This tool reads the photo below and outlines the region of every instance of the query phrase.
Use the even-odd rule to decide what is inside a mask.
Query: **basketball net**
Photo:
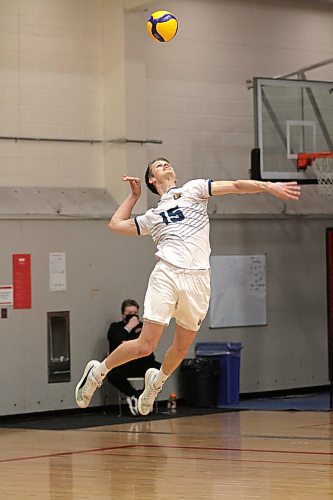
[[[326,158],[318,158],[313,161],[312,166],[314,172],[318,181],[319,191],[322,195],[329,196],[333,196],[333,157],[328,157]]]

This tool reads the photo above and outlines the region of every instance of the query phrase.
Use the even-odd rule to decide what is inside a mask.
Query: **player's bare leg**
[[[173,371],[177,368],[186,355],[196,336],[197,332],[189,330],[184,328],[177,324],[174,333],[173,343],[167,351],[164,358],[162,365],[163,372],[167,375],[170,376]]]
[[[156,397],[161,390],[164,382],[179,365],[186,355],[195,337],[196,332],[188,330],[176,324],[176,327],[172,344],[166,353],[160,371],[154,368],[148,369],[145,375],[145,388],[138,400],[138,409],[140,414],[145,415],[149,414],[152,410]]]
[[[140,335],[137,339],[124,342],[124,343],[119,346],[106,358],[105,363],[108,370],[109,371],[116,367],[134,359],[146,356],[150,354],[156,350],[159,341],[164,329],[164,325],[149,322],[145,320]]]
[[[86,366],[83,374],[76,387],[75,396],[77,404],[82,408],[86,408],[89,404],[93,395],[97,388],[101,386],[106,375],[111,369],[138,358],[146,356],[154,352],[156,348],[163,331],[164,326],[156,323],[150,323],[145,321],[140,335],[138,339],[124,342],[119,346],[101,363],[95,360],[89,362]]]

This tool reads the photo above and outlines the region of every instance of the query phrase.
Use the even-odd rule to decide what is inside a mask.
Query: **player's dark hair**
[[[145,174],[145,182],[149,190],[155,194],[159,195],[159,194],[154,184],[149,183],[149,179],[153,177],[153,175],[151,169],[152,166],[155,162],[160,161],[164,161],[168,163],[169,163],[169,160],[163,157],[159,157],[155,159],[154,159],[148,163],[148,165]]]
[[[126,307],[133,306],[137,307],[137,309],[139,309],[139,305],[135,300],[131,299],[126,299],[122,302],[121,309],[121,313],[124,314]]]

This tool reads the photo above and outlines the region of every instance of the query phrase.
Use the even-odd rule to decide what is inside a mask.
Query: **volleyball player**
[[[131,360],[145,356],[155,351],[164,329],[173,317],[176,323],[172,342],[165,355],[160,369],[149,368],[145,375],[145,388],[138,401],[139,414],[146,415],[152,410],[154,402],[164,383],[179,365],[184,358],[195,337],[208,310],[210,295],[210,264],[209,221],[207,206],[209,197],[217,195],[267,193],[283,200],[299,200],[300,188],[296,182],[268,182],[248,180],[226,181],[212,181],[208,179],[191,180],[181,187],[177,187],[175,171],[166,158],[158,158],[149,163],[145,176],[147,187],[161,198],[156,208],[149,209],[145,214],[132,218],[131,213],[141,193],[140,179],[125,175],[122,181],[129,182],[131,193],[118,208],[109,224],[111,230],[129,235],[151,235],[157,247],[156,257],[157,263],[150,277],[144,303],[143,328],[139,338],[122,344],[116,349],[101,363],[95,360],[90,361],[86,366],[82,377],[76,387],[76,402],[81,407],[87,407],[95,391],[110,370]]]

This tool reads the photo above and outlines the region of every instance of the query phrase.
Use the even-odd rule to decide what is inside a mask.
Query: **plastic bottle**
[[[175,393],[171,393],[169,396],[168,405],[168,413],[171,414],[175,414],[177,410],[177,397]]]

